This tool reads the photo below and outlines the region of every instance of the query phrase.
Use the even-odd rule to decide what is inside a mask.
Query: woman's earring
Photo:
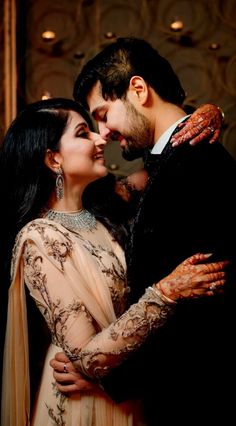
[[[56,184],[56,196],[57,200],[61,200],[63,198],[64,192],[64,184],[63,171],[61,167],[57,170],[57,172]]]

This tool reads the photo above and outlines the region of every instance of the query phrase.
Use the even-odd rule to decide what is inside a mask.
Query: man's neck
[[[155,143],[165,131],[177,121],[182,118],[186,116],[186,114],[184,110],[178,106],[175,105],[167,102],[163,102],[162,101],[161,106],[158,110],[156,117],[155,128],[154,140],[153,142]]]
[[[160,137],[155,143],[151,151],[152,154],[161,154],[171,137],[173,133],[178,125],[180,123],[188,117],[190,117],[188,115],[183,117],[182,117],[169,127],[168,128],[168,129],[164,131]]]

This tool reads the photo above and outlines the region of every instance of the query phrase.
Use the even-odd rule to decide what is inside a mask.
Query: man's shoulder
[[[152,198],[156,193],[158,197],[162,193],[165,198],[176,196],[175,191],[179,194],[182,190],[193,192],[195,187],[199,191],[204,192],[209,190],[209,185],[216,185],[221,186],[227,183],[231,187],[236,184],[236,161],[221,143],[217,142],[210,144],[207,140],[202,143],[192,146],[187,143],[175,148],[171,148],[161,164],[157,166],[156,170],[154,169],[150,177],[145,196],[146,202],[150,195]]]
[[[177,147],[169,147],[169,151],[166,152],[166,161],[163,166],[168,168],[172,167],[173,169],[179,166],[184,167],[184,164],[188,168],[195,164],[199,167],[210,167],[218,164],[221,168],[225,166],[236,170],[236,161],[224,146],[218,141],[212,144],[210,144],[208,140],[204,140],[193,146],[188,143],[185,143]]]

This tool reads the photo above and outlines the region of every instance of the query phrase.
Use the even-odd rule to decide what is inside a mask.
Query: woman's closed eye
[[[89,139],[89,136],[91,132],[89,130],[87,131],[81,131],[76,134],[76,137],[87,139]]]

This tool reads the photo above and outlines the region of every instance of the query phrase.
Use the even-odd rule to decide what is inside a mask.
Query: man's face
[[[91,90],[87,97],[87,101],[89,106],[90,112],[98,124],[99,131],[102,138],[106,140],[111,139],[118,140],[123,151],[123,157],[128,160],[132,160],[141,156],[144,149],[152,144],[152,136],[151,125],[148,119],[136,109],[135,105],[128,100],[128,91],[126,99],[106,100],[102,97],[100,82],[98,82]]]

